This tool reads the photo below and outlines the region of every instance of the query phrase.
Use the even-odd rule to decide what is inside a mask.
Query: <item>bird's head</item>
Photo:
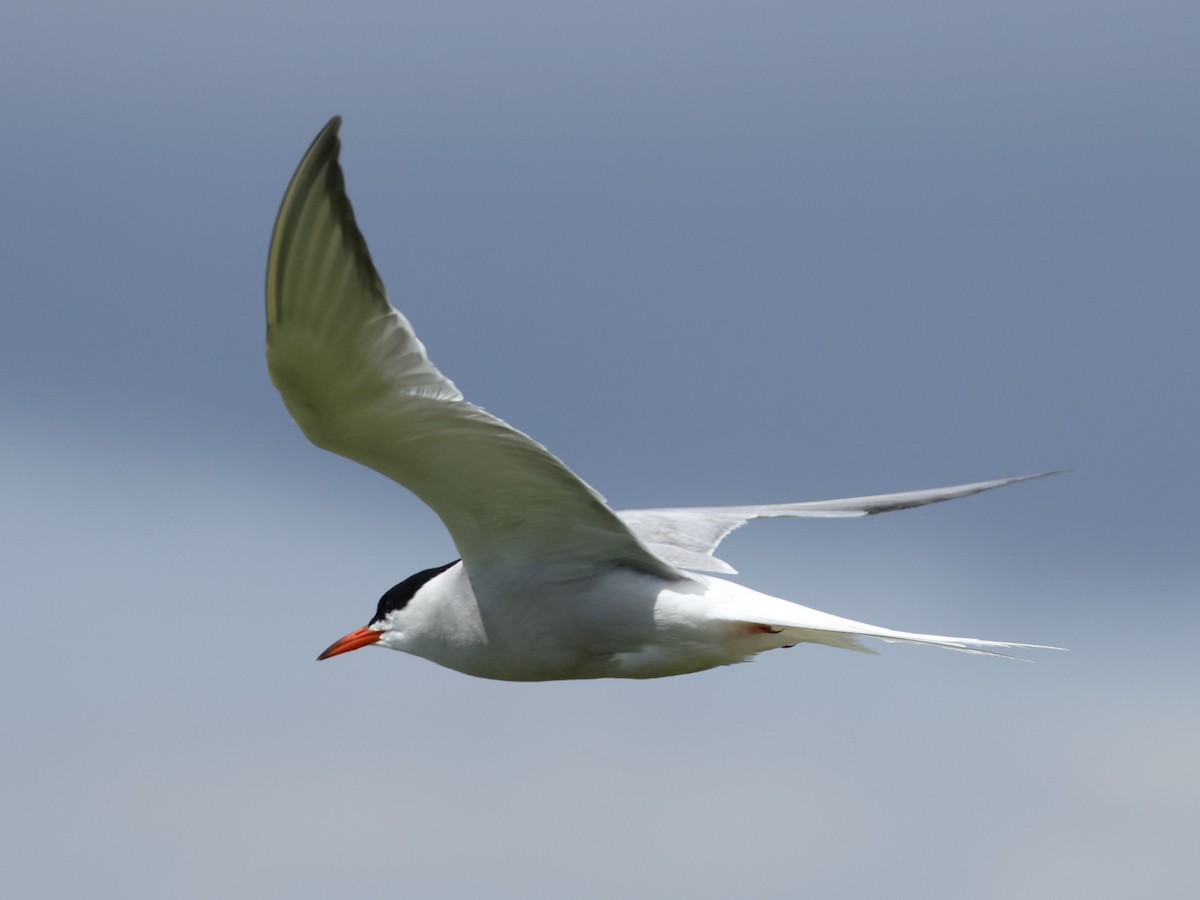
[[[418,572],[390,589],[380,598],[375,615],[367,625],[353,631],[334,642],[317,659],[321,660],[377,643],[396,649],[403,649],[403,637],[409,602],[434,578],[458,563],[456,560],[445,565]]]

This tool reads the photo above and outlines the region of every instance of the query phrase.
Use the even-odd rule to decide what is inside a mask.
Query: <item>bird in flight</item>
[[[617,511],[541,444],[471,402],[433,365],[405,316],[391,306],[351,209],[338,160],[340,117],[335,117],[320,132],[299,164],[281,203],[269,250],[266,291],[267,355],[270,374],[294,420],[313,444],[372,468],[407,488],[438,513],[462,558],[413,575],[384,593],[369,623],[339,639],[321,654],[320,660],[371,644],[403,651],[475,677],[520,681],[599,678],[652,678],[690,673],[747,660],[763,651],[808,643],[869,652],[860,638],[934,645],[968,652],[1001,655],[1029,645],[899,631],[854,621],[767,595],[708,573],[735,572],[714,554],[723,537],[752,519],[775,517],[852,517],[905,509],[976,494],[1050,473],[893,494],[786,504]]]

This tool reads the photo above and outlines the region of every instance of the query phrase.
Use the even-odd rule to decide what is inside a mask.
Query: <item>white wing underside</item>
[[[411,490],[441,517],[468,567],[534,568],[542,578],[567,579],[585,576],[605,567],[625,566],[671,580],[686,579],[681,569],[729,573],[735,570],[712,554],[724,537],[751,519],[770,517],[855,517],[948,500],[1042,476],[1034,475],[898,494],[777,505],[612,511],[602,497],[539,443],[464,399],[457,387],[433,365],[405,317],[389,304],[346,195],[338,160],[340,119],[334,118],[314,141],[285,192],[272,238],[267,275],[268,361],[271,375],[294,419],[313,443],[379,471]]]

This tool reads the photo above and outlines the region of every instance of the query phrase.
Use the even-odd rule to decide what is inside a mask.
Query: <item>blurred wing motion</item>
[[[751,519],[781,517],[847,518],[906,509],[968,496],[988,490],[1059,473],[1048,472],[1036,474],[948,487],[864,497],[770,505],[700,508],[621,510],[618,515],[646,547],[667,563],[681,568],[724,573],[736,573],[731,566],[713,555],[722,540]]]
[[[404,485],[435,511],[449,530],[465,562],[473,568],[531,568],[543,579],[579,577],[618,564],[671,579],[685,577],[647,549],[596,493],[542,446],[464,399],[458,389],[431,364],[407,320],[390,305],[348,201],[338,160],[340,118],[333,118],[315,140],[296,171],[282,201],[271,242],[267,276],[267,354],[271,376],[296,422],[314,444],[366,465]]]

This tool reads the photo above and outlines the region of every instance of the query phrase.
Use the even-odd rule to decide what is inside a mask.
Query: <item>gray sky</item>
[[[2,575],[0,683],[0,883],[6,895],[50,897],[376,896],[501,897],[1187,897],[1200,879],[1200,670],[1193,646],[1200,619],[1197,238],[1200,202],[1200,8],[1195,3],[667,2],[541,3],[241,2],[190,7],[133,2],[8,4],[0,32],[0,89],[7,127],[0,169]],[[436,519],[398,486],[306,444],[266,379],[261,286],[270,227],[287,179],[316,131],[340,112],[349,191],[383,277],[440,366],[470,397],[547,444],[617,506],[774,502],[909,489],[1071,466],[1073,473],[971,500],[862,521],[758,523],[722,548],[750,586],[845,615],[904,629],[1066,645],[1028,665],[888,645],[876,659],[810,646],[702,675],[645,683],[490,684],[381,650],[314,664],[329,641],[366,621],[386,587],[455,553]]]

